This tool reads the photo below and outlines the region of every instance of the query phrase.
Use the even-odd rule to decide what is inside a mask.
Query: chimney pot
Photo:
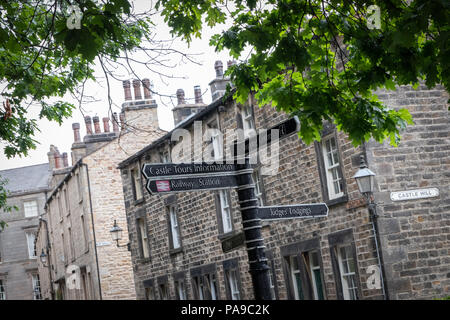
[[[74,123],[73,122],[72,127],[74,134],[74,142],[76,143],[81,141],[80,137],[80,133],[79,128],[80,130],[80,124],[78,123]]]
[[[177,99],[178,101],[178,105],[179,105],[187,103],[185,101],[185,94],[183,89],[178,89],[176,92]]]
[[[89,116],[85,116],[85,120],[86,128],[87,135],[91,135],[92,133],[92,126],[91,117]]]
[[[195,86],[194,87],[195,103],[198,104],[203,104],[202,96],[201,91],[201,89],[199,85]]]
[[[144,97],[146,99],[150,99],[152,98],[151,93],[150,87],[151,85],[150,80],[147,78],[146,78],[142,80],[143,85]]]
[[[135,98],[135,100],[140,100],[142,99],[141,92],[141,84],[140,80],[135,79],[134,81],[133,79],[133,83]]]
[[[54,155],[55,163],[55,169],[59,169],[61,166],[61,155],[59,153],[55,153]]]
[[[132,100],[130,85],[130,81],[129,80],[125,80],[124,82],[123,80],[123,84],[125,99],[126,101],[131,100]]]
[[[236,61],[234,60],[229,60],[227,63],[227,68],[230,68],[231,66],[236,64]]]
[[[106,132],[110,132],[109,123],[109,119],[108,117],[104,117],[102,120],[103,122],[104,130],[105,134]]]
[[[113,130],[114,132],[118,132],[119,131],[118,120],[117,114],[115,111],[113,114],[112,125],[113,123]]]
[[[65,151],[62,155],[63,163],[63,167],[65,167],[63,168],[68,167],[68,155]]]
[[[95,132],[96,134],[101,133],[99,121],[99,117],[97,116],[95,116],[92,118],[93,120]]]
[[[215,67],[216,74],[216,78],[222,78],[223,76],[223,65],[222,61],[218,60],[215,63],[214,67]]]

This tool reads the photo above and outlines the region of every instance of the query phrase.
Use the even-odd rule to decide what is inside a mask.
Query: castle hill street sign
[[[264,220],[277,220],[297,218],[311,218],[328,217],[328,206],[324,203],[318,203],[314,204],[304,204],[294,205],[278,206],[274,206],[258,207],[258,217]]]
[[[435,197],[439,196],[439,189],[437,188],[427,188],[423,189],[419,189],[402,191],[390,192],[390,197],[392,201],[398,201],[413,200],[418,199]]]
[[[166,179],[149,179],[146,186],[148,192],[152,193],[167,193],[180,192],[224,189],[237,187],[236,177],[233,175],[215,175],[217,176],[190,177],[180,178],[178,177]]]

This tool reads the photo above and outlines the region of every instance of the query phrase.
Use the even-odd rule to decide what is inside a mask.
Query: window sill
[[[137,263],[141,263],[143,264],[151,262],[151,258],[149,257],[147,258],[141,258],[137,260]]]
[[[144,197],[143,197],[139,199],[134,201],[134,204],[135,206],[140,204],[144,203]]]
[[[223,241],[232,237],[239,233],[238,231],[234,230],[230,231],[226,233],[223,233],[218,235],[218,239],[221,241]]]
[[[181,252],[183,252],[183,248],[181,247],[174,249],[169,249],[169,255],[175,255]]]
[[[326,201],[326,205],[329,207],[331,207],[344,203],[348,202],[348,195],[346,194],[342,196],[341,197]]]

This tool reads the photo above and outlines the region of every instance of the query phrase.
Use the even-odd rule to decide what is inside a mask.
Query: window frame
[[[36,240],[36,236],[37,236],[35,231],[27,231],[25,232],[26,236],[27,246],[28,259],[37,259],[37,255]],[[33,238],[33,250],[30,249],[30,241],[29,237],[32,236]],[[32,250],[33,252],[34,255],[30,254]]]
[[[23,201],[24,216],[25,218],[29,218],[38,217],[39,215],[39,204],[37,199],[28,199]],[[27,215],[27,211],[26,206],[27,203],[35,203],[36,213],[36,215]]]
[[[129,170],[130,174],[130,178],[132,187],[133,199],[135,203],[136,204],[142,202],[144,199],[144,194],[142,184],[142,179],[141,172],[138,165],[135,167]],[[138,199],[138,195],[139,193],[140,197]]]
[[[343,169],[343,163],[340,148],[339,142],[335,125],[328,123],[326,123],[321,133],[321,142],[314,141],[316,157],[319,173],[319,177],[321,182],[321,188],[323,201],[330,207],[331,206],[343,203],[348,201],[348,194],[346,180]],[[331,138],[335,139],[337,153],[337,157],[339,164],[336,168],[338,173],[342,180],[342,191],[339,195],[335,196],[330,196],[330,184],[326,161],[327,160],[324,154],[325,142]]]
[[[174,285],[175,293],[175,297],[177,300],[187,300],[189,299],[188,296],[187,284],[184,270],[173,274]],[[182,291],[184,296],[183,299],[181,299],[180,293],[178,289],[179,289],[178,284],[182,283]]]
[[[316,296],[314,294],[314,283],[313,276],[309,270],[308,262],[304,256],[310,252],[317,251],[321,277],[323,297],[325,301],[327,297],[326,287],[324,285],[324,272],[322,256],[320,246],[320,238],[314,238],[291,244],[280,248],[283,264],[283,268],[289,299],[295,299],[296,297],[294,278],[292,276],[292,259],[296,260],[299,269],[302,295],[304,300],[315,300]]]
[[[220,300],[220,294],[217,275],[216,264],[212,262],[212,264],[201,266],[190,270],[191,277],[192,291],[194,299],[196,300],[213,300],[212,297],[211,285],[215,284],[215,296],[216,300]],[[208,279],[214,277],[214,284]],[[200,292],[203,297],[200,299]],[[201,291],[198,289],[202,289]]]
[[[178,212],[178,207],[176,204],[166,205],[167,219],[168,224],[169,244],[169,249],[172,253],[176,253],[182,250],[182,243],[181,228],[179,223]],[[176,234],[178,238],[178,245],[179,246],[175,247],[174,235],[174,231],[178,231],[176,233]],[[174,230],[174,228],[172,218],[172,213],[176,214],[175,215],[176,229]]]
[[[233,218],[233,209],[231,199],[230,190],[219,190],[215,192],[215,197],[216,213],[218,224],[219,236],[227,235],[232,234],[235,229]],[[226,217],[224,217],[224,209],[228,209],[228,213],[230,224],[231,229],[225,229],[224,223]],[[226,199],[228,206],[223,205],[222,197],[226,197]]]
[[[244,300],[244,294],[239,270],[239,265],[238,258],[233,258],[223,262],[224,278],[226,293],[226,298],[229,300]],[[235,275],[234,282],[236,286],[237,292],[239,296],[238,299],[234,299],[234,294],[232,286],[231,288],[230,273],[234,272]]]
[[[1,277],[0,278],[0,301],[2,300],[6,300],[7,295],[6,292],[6,279],[5,279]]]
[[[136,226],[139,245],[139,254],[141,259],[150,259],[150,249],[149,236],[146,217],[145,214],[140,216],[136,217]],[[148,256],[145,255],[144,244],[145,244],[147,250],[147,254]],[[143,230],[146,237],[142,237],[142,232]],[[141,229],[140,221],[142,221],[142,226],[144,230]]]
[[[35,273],[34,273],[32,274],[31,275],[32,282],[33,294],[33,300],[43,300],[42,299],[42,294],[41,290],[39,274]],[[36,283],[38,284],[39,292],[39,298],[37,299],[36,296]]]
[[[156,293],[154,285],[154,280],[152,279],[148,279],[143,281],[144,293],[146,301],[147,300],[157,300]],[[154,299],[149,299],[148,290],[152,290],[151,291],[153,298]]]
[[[357,289],[356,291],[357,295],[356,299],[361,299],[362,295],[362,287],[360,281],[358,266],[357,252],[353,236],[353,231],[351,228],[340,231],[328,235],[329,249],[330,250],[333,273],[335,279],[337,300],[344,300],[345,297],[341,274],[341,268],[339,263],[339,259],[338,255],[337,248],[344,246],[350,246],[351,250],[352,257],[354,261],[355,267],[355,282]]]

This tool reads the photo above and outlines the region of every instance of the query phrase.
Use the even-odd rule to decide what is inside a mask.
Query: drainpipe
[[[94,248],[96,261],[97,273],[99,292],[100,300],[102,300],[102,296],[101,283],[99,267],[98,259],[98,255],[96,243],[96,236],[94,222],[92,205],[91,192],[90,181],[89,174],[88,165],[80,161],[81,165],[86,167],[86,173],[88,184],[89,203],[90,207],[90,211],[92,227],[93,232]]]
[[[55,299],[52,276],[51,267],[51,247],[49,231],[48,224],[47,220],[43,219],[41,215],[39,218],[40,222],[42,222],[45,224],[47,243],[47,250],[48,262],[49,280],[50,290],[51,300]],[[45,201],[47,202],[48,197],[47,196],[47,191],[45,191]]]

